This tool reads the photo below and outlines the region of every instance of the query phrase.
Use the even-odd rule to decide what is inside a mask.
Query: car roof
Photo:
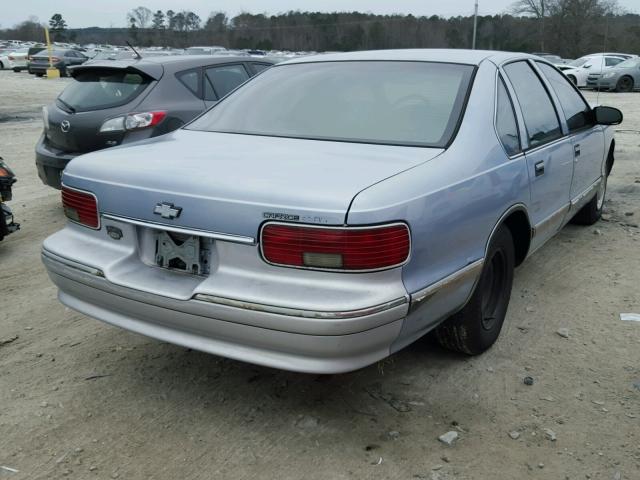
[[[399,49],[395,50],[378,50],[316,55],[297,58],[285,61],[278,65],[301,63],[344,61],[414,61],[454,63],[478,65],[483,61],[488,59],[498,64],[508,60],[520,58],[539,58],[525,53],[481,50],[453,49]]]
[[[125,59],[111,60],[105,59],[88,61],[81,65],[71,67],[69,70],[74,77],[77,73],[90,70],[98,70],[102,68],[109,69],[117,69],[141,72],[157,80],[165,74],[173,74],[179,71],[211,65],[222,64],[230,64],[244,62],[255,62],[275,64],[275,60],[267,58],[256,59],[251,57],[241,57],[206,55],[195,55],[191,56],[183,55],[177,55],[173,56],[158,56],[144,57],[140,59]]]

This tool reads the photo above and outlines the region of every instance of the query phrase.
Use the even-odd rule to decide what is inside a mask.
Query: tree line
[[[357,12],[308,12],[292,11],[276,15],[243,13],[230,18],[225,12],[214,12],[204,21],[192,11],[153,11],[140,6],[126,14],[128,28],[68,28],[60,14],[53,15],[50,24],[54,39],[82,43],[106,43],[123,45],[127,40],[141,47],[149,46],[184,47],[192,45],[219,45],[227,48],[304,51],[341,51],[394,48],[470,48],[472,43],[473,16],[452,17],[401,15],[379,15]],[[602,50],[640,53],[640,15],[620,12],[611,0],[517,0],[508,14],[478,16],[477,48],[526,52],[547,51],[569,58]],[[43,38],[41,27],[33,18],[11,29],[0,30],[0,38],[35,40]]]

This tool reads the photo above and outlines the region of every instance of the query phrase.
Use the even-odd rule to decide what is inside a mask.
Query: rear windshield
[[[93,71],[79,72],[72,83],[57,97],[63,108],[67,109],[71,108],[75,111],[83,111],[103,109],[126,104],[140,94],[150,82],[149,78],[139,73],[130,72],[119,70],[107,70]]]
[[[282,65],[266,70],[189,125],[187,129],[232,133],[401,145],[443,147],[448,144],[457,126],[471,80],[474,67],[467,65],[425,62],[366,61],[322,62]]]

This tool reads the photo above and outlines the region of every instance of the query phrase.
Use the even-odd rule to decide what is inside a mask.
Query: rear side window
[[[567,78],[548,64],[538,62],[538,66],[550,83],[557,95],[565,115],[568,127],[571,132],[592,125],[590,113],[590,108]]]
[[[129,72],[113,69],[105,70],[88,70],[77,74],[74,81],[62,92],[58,98],[65,108],[71,108],[75,111],[85,111],[109,108],[126,104],[139,95],[150,84],[150,78],[138,73]]]
[[[208,100],[215,100],[223,97],[238,86],[246,81],[249,77],[248,73],[242,65],[226,65],[222,66],[210,67],[205,70],[205,83],[208,81],[215,95],[215,98],[204,98]]]
[[[272,66],[271,64],[257,63],[250,63],[249,65],[251,70],[254,75]]]
[[[605,60],[605,66],[608,67],[617,65],[623,61],[625,60],[621,58],[611,57],[606,57]]]
[[[200,98],[200,90],[199,86],[200,82],[199,80],[200,76],[198,70],[191,70],[189,71],[177,72],[176,76],[181,83],[186,87],[196,96]]]
[[[554,106],[544,86],[530,65],[523,60],[506,65],[504,69],[512,85],[521,108],[528,137],[530,148],[534,148],[543,144],[554,140],[562,136],[560,125]]]
[[[521,151],[520,142],[516,118],[512,103],[502,79],[500,78],[498,82],[496,116],[496,129],[499,136],[500,140],[509,156],[515,155]]]

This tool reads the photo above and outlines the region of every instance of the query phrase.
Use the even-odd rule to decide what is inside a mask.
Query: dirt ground
[[[44,80],[3,70],[0,74],[0,153],[18,175],[12,205],[23,228],[0,243],[0,478],[25,479],[370,479],[640,479],[640,322],[621,322],[620,312],[640,312],[640,94],[600,94],[600,102],[621,108],[627,118],[618,129],[616,162],[609,185],[606,218],[593,227],[568,226],[517,270],[511,303],[501,338],[488,353],[472,359],[444,351],[426,338],[379,364],[348,375],[318,376],[288,373],[220,358],[152,340],[101,323],[61,306],[38,256],[43,239],[64,225],[58,192],[42,185],[35,172],[33,147],[41,131],[40,107],[50,102],[69,80]],[[438,436],[452,430],[460,436],[451,447],[438,441]],[[559,328],[568,328],[568,339],[556,334]],[[530,387],[522,382],[528,375],[535,380]]]

